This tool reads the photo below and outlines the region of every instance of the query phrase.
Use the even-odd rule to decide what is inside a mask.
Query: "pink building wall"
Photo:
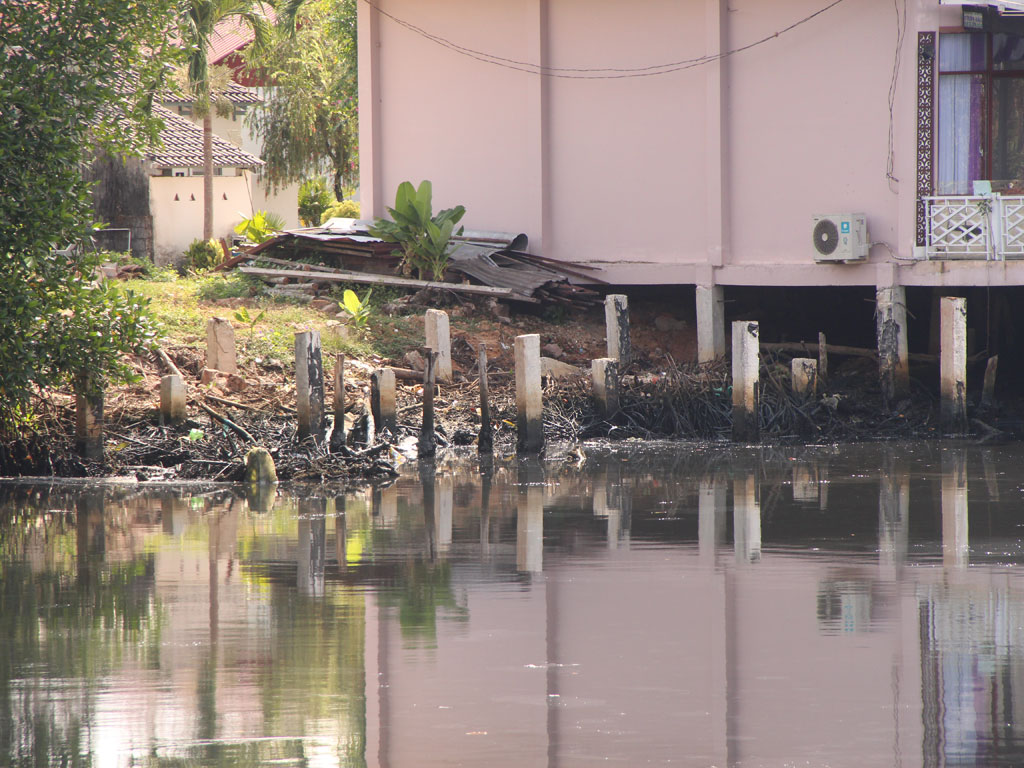
[[[1024,284],[1024,265],[1007,262],[915,262],[917,143],[918,32],[959,26],[961,9],[929,0],[908,3],[904,40],[897,51],[897,10],[889,0],[846,1],[765,43],[718,61],[658,76],[618,78],[615,72],[577,72],[563,68],[634,67],[687,60],[741,48],[812,15],[827,5],[819,0],[715,0],[616,2],[609,0],[507,0],[484,4],[463,0],[378,0],[376,7],[360,3],[360,88],[363,215],[382,215],[400,181],[432,179],[437,205],[466,204],[468,228],[527,232],[533,251],[553,258],[598,265],[604,279],[618,284],[833,285],[957,285]],[[812,214],[865,213],[873,246],[865,264],[815,264],[811,244]],[[891,122],[895,181],[886,178],[890,124],[888,97],[897,52],[900,62]],[[559,77],[541,77],[522,64],[541,63]],[[480,52],[501,58],[498,64],[480,61]],[[406,24],[443,39],[435,42]]]

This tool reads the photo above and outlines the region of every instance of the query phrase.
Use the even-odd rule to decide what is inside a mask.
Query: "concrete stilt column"
[[[371,409],[377,430],[387,428],[394,437],[397,431],[396,378],[392,368],[376,369],[371,376]]]
[[[631,361],[631,348],[629,326],[628,301],[627,296],[619,294],[606,295],[605,304],[607,351],[608,357],[618,361],[623,367]]]
[[[597,405],[598,411],[603,418],[608,419],[619,410],[618,365],[616,361],[610,358],[600,358],[592,361],[592,374],[593,390]]]
[[[75,388],[76,420],[76,451],[81,457],[94,461],[103,461],[103,442],[104,394],[102,389],[93,387],[91,380],[87,378],[77,384]]]
[[[516,336],[514,346],[517,415],[518,447],[519,452],[538,453],[543,449],[542,392],[541,383],[540,338],[538,334]]]
[[[696,291],[697,342],[698,348],[698,363],[705,363],[725,358],[725,329],[724,290],[722,286],[698,286]]]
[[[299,440],[311,437],[319,444],[324,438],[324,384],[320,336],[318,331],[308,331],[295,334],[296,388],[296,402]]]
[[[958,297],[944,297],[940,300],[941,324],[940,382],[942,421],[945,429],[955,432],[965,432],[967,428],[966,397],[967,324],[966,315],[966,299]]]
[[[163,420],[171,422],[178,422],[186,418],[186,392],[183,378],[179,375],[171,374],[161,377],[160,392],[160,410]]]
[[[816,393],[817,385],[817,361],[809,358],[794,358],[791,362],[791,381],[792,391],[797,395],[804,397],[812,396]]]
[[[905,289],[902,285],[889,288],[877,288],[876,293],[876,325],[880,380],[883,399],[887,406],[891,405],[904,398],[909,394],[909,366],[907,334],[907,319]]]
[[[438,353],[438,360],[436,372],[436,379],[442,382],[451,383],[453,374],[451,353],[450,326],[448,314],[442,310],[430,309],[426,311],[424,319],[426,346]]]
[[[737,321],[732,324],[732,359],[733,439],[737,441],[755,441],[759,439],[759,414],[757,389],[759,378],[759,324],[755,321]]]
[[[234,328],[228,319],[217,317],[208,318],[207,327],[207,360],[206,367],[227,373],[237,373],[237,369]]]
[[[968,506],[968,485],[966,471],[966,457],[964,453],[958,452],[944,457],[941,492],[943,563],[946,567],[963,568],[967,566],[969,561]]]

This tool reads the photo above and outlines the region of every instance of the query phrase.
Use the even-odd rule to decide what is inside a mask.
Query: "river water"
[[[382,768],[572,766],[1004,766],[1024,765],[1024,448],[914,443],[815,448],[716,449],[658,445],[543,462],[500,461],[484,469],[471,462],[406,473],[388,488],[336,495],[319,488],[256,498],[230,487],[3,485],[0,495],[0,766],[369,766]]]

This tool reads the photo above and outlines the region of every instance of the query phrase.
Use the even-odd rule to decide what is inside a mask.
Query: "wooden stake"
[[[419,440],[418,451],[421,458],[433,457],[436,453],[436,445],[434,433],[434,403],[435,373],[438,356],[438,352],[428,349],[423,349],[426,364],[423,377],[423,414],[421,434]]]
[[[345,396],[344,377],[345,355],[337,352],[335,361],[333,381],[333,406],[334,422],[330,440],[330,448],[332,452],[340,451],[346,442],[345,417]]]
[[[819,331],[818,338],[818,372],[817,370],[818,379],[823,385],[827,382],[828,374],[828,351],[825,333]]]
[[[988,360],[984,377],[981,405],[985,407],[992,407],[995,402],[995,390],[998,362],[998,356],[993,356]]]
[[[630,333],[627,296],[619,294],[606,295],[605,304],[607,352],[607,357],[617,360],[624,367],[631,361]]]
[[[298,435],[301,441],[311,436],[317,444],[323,443],[324,434],[324,383],[321,350],[320,336],[318,331],[309,331],[295,334],[296,388]]]
[[[481,420],[478,438],[478,452],[485,454],[493,453],[493,437],[490,412],[486,345],[481,343],[479,348],[480,402],[480,414]]]

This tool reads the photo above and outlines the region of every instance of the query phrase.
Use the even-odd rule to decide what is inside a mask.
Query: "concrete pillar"
[[[394,438],[397,432],[396,378],[393,369],[389,368],[375,370],[371,376],[371,409],[375,425],[378,431],[386,427]]]
[[[725,327],[724,290],[722,286],[698,286],[696,288],[696,307],[697,329],[698,363],[706,363],[725,358]]]
[[[608,358],[600,358],[592,361],[592,384],[599,414],[605,419],[611,418],[619,409],[618,366],[616,359]]]
[[[629,326],[628,301],[627,296],[619,294],[612,294],[605,297],[607,357],[619,361],[623,367],[631,361],[631,350]]]
[[[817,388],[817,361],[809,358],[794,358],[791,362],[791,382],[792,390],[797,396],[808,397],[815,395]]]
[[[737,441],[755,441],[759,439],[759,414],[757,389],[759,378],[759,324],[755,321],[737,321],[732,323],[732,359],[733,439]]]
[[[909,365],[907,333],[907,319],[905,289],[902,285],[888,288],[877,288],[876,293],[876,326],[880,382],[884,402],[888,407],[909,395]]]
[[[103,461],[103,444],[104,394],[102,388],[94,388],[91,379],[87,378],[75,386],[76,424],[76,452],[82,457],[92,461]]]
[[[296,402],[299,440],[312,437],[318,444],[322,442],[324,433],[324,384],[321,351],[320,334],[316,331],[309,331],[295,334],[296,394]]]
[[[178,422],[184,420],[187,414],[186,407],[186,393],[184,381],[180,375],[170,374],[161,377],[160,392],[160,410],[162,418],[169,422]]]
[[[698,501],[698,536],[699,558],[704,565],[715,565],[717,554],[717,549],[725,541],[727,488],[719,478],[711,476],[700,479]]]
[[[207,323],[207,358],[206,367],[226,373],[237,373],[237,369],[234,328],[228,319],[217,317],[210,317]]]
[[[958,297],[943,297],[940,301],[941,325],[940,382],[942,423],[948,431],[961,433],[967,431],[966,394],[967,326],[966,315],[966,299]]]
[[[966,471],[966,455],[960,451],[944,456],[941,492],[943,559],[945,567],[965,568],[969,561],[968,512],[968,487]]]
[[[516,336],[514,348],[518,439],[517,443],[519,452],[538,453],[543,449],[544,440],[543,433],[540,346],[540,337],[536,334]]]
[[[760,560],[761,548],[761,527],[760,510],[756,492],[756,476],[752,473],[744,477],[735,479],[733,484],[734,504],[734,550],[737,563],[752,563]]]
[[[438,353],[438,360],[436,372],[437,380],[447,383],[451,383],[453,374],[451,351],[450,327],[448,314],[442,310],[428,309],[424,316],[426,346]]]

